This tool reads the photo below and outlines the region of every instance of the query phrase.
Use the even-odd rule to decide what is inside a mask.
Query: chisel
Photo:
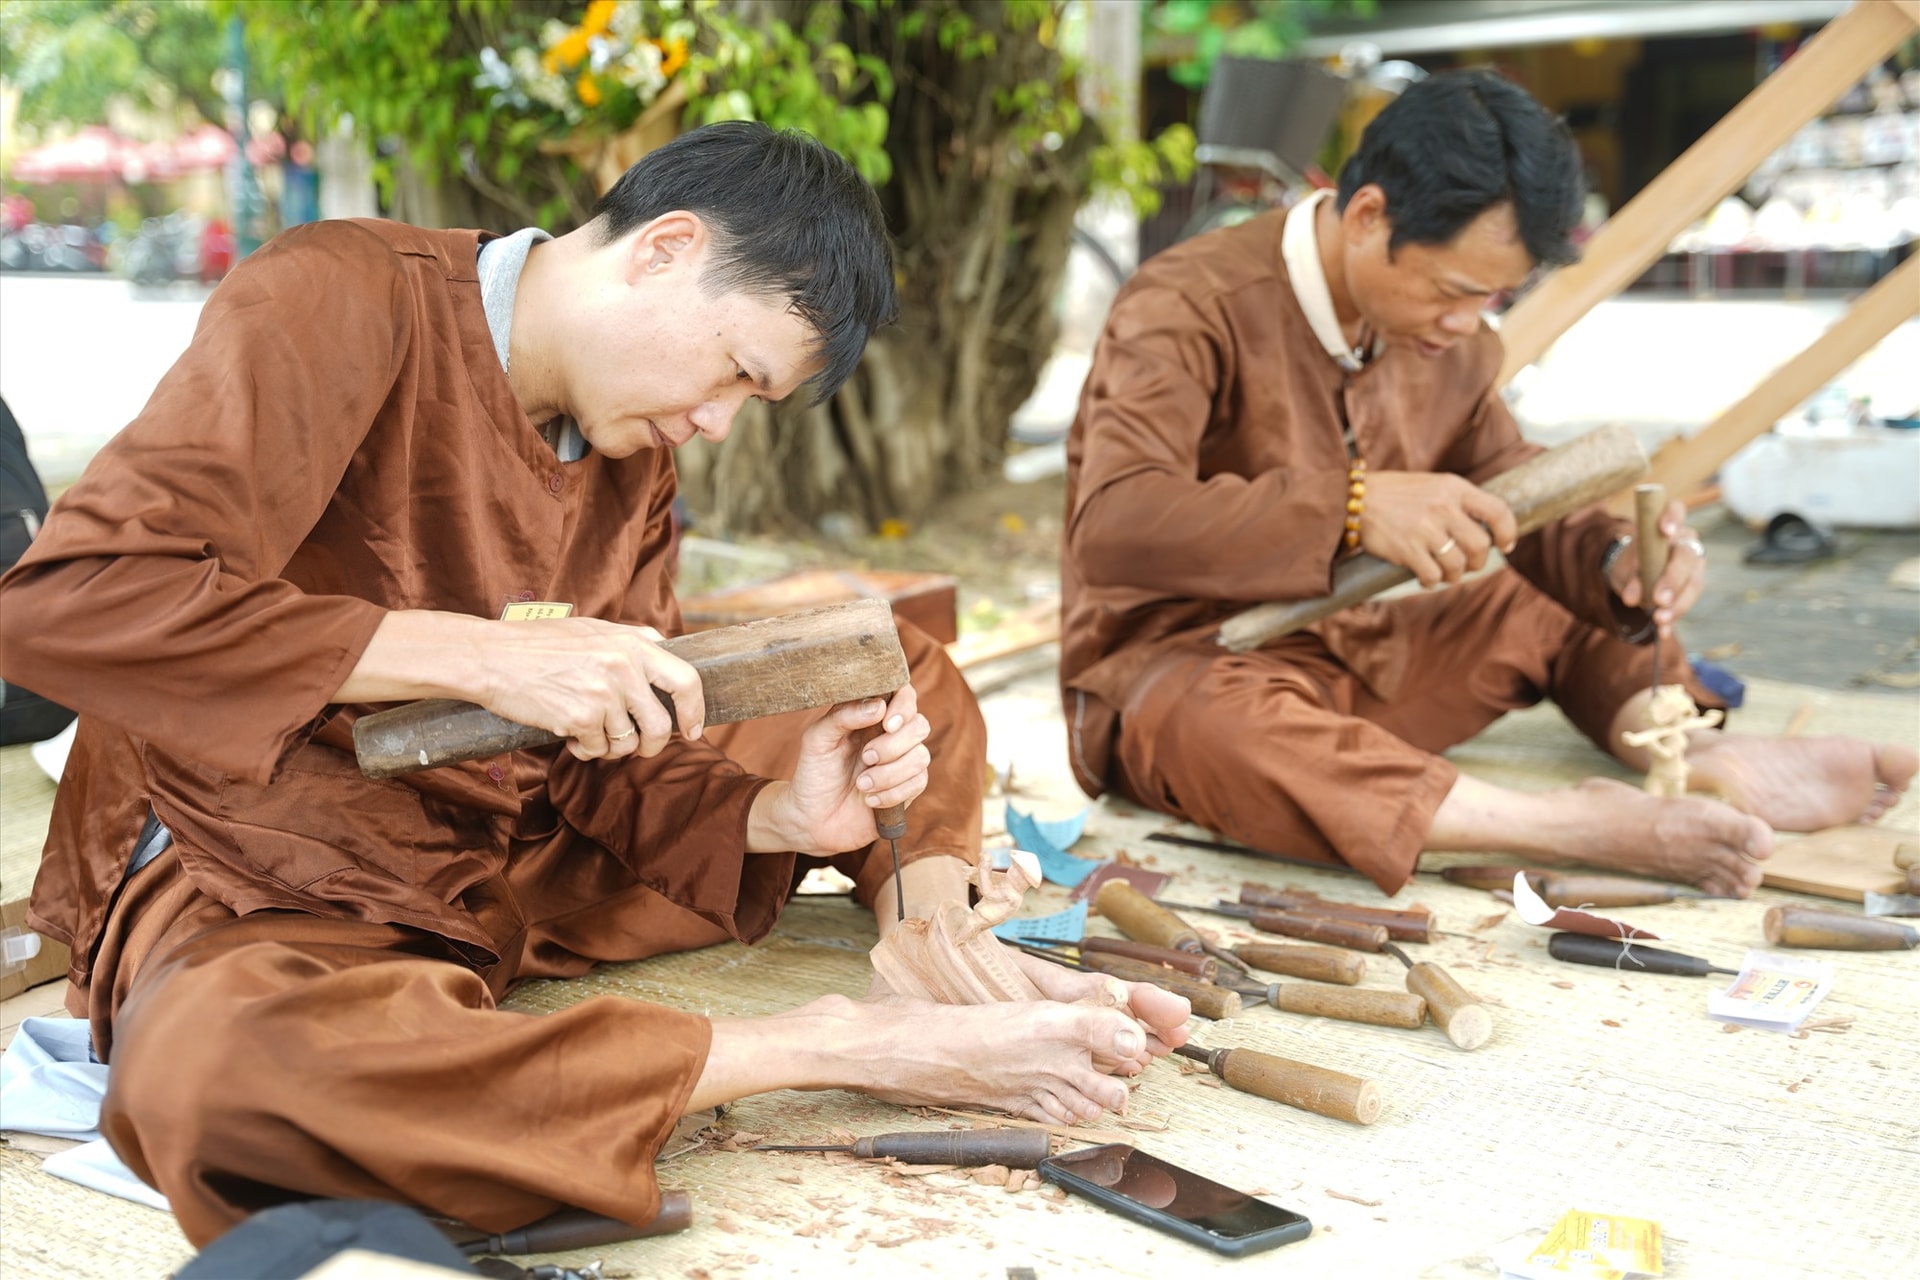
[[[1528,883],[1550,907],[1615,907],[1662,904],[1683,899],[1703,899],[1709,896],[1666,882],[1601,874],[1567,873],[1538,868],[1496,865],[1451,867],[1441,871],[1443,878],[1460,885],[1497,891],[1511,888],[1515,874],[1524,872]]]
[[[1427,1011],[1424,999],[1416,994],[1368,989],[1342,989],[1298,983],[1250,983],[1234,981],[1223,976],[1214,979],[1216,985],[1259,1000],[1278,1010],[1365,1024],[1416,1029],[1425,1023]]]
[[[1242,886],[1239,898],[1240,905],[1272,908],[1381,926],[1387,929],[1390,938],[1398,941],[1431,942],[1432,915],[1424,908],[1405,910],[1374,907],[1327,900],[1305,890],[1279,890],[1247,881]]]
[[[973,1167],[1000,1165],[1010,1168],[1033,1169],[1050,1154],[1050,1135],[1044,1128],[998,1128],[994,1129],[888,1133],[861,1138],[850,1144],[824,1145],[757,1145],[752,1151],[847,1153],[861,1159],[893,1159],[907,1164]]]
[[[1209,942],[1183,920],[1125,881],[1109,880],[1101,885],[1094,898],[1094,908],[1128,938],[1156,946],[1209,955],[1244,972],[1244,962],[1232,953]]]
[[[1348,950],[1316,946],[1278,943],[1246,943],[1233,947],[1234,953],[1243,961],[1254,968],[1283,975],[1349,986],[1356,985],[1364,975],[1365,961],[1363,957]]]
[[[1180,1055],[1206,1064],[1211,1072],[1231,1087],[1313,1113],[1362,1125],[1372,1124],[1381,1114],[1382,1102],[1378,1085],[1372,1081],[1278,1056],[1247,1049],[1206,1049],[1189,1043],[1174,1050]]]
[[[1702,958],[1661,949],[1624,943],[1615,939],[1556,931],[1548,940],[1548,954],[1559,960],[1625,971],[1636,971],[1680,976],[1737,975],[1737,970],[1715,966]]]
[[[1030,945],[1053,948],[1068,947],[1077,949],[1081,954],[1103,953],[1151,964],[1162,965],[1206,982],[1214,981],[1219,971],[1219,963],[1209,956],[1122,939],[1088,936],[1075,943],[1039,937],[1022,937],[1016,940]]]
[[[1381,926],[1321,916],[1221,902],[1211,906],[1153,901],[1160,906],[1177,910],[1200,911],[1248,920],[1258,930],[1309,941],[1377,953],[1389,940],[1388,930]]]
[[[1413,962],[1398,945],[1387,943],[1382,949],[1401,961],[1407,968],[1406,984],[1409,991],[1425,999],[1428,1013],[1455,1046],[1464,1050],[1478,1049],[1491,1037],[1492,1017],[1485,1007],[1469,993],[1441,966],[1428,962]]]
[[[1099,972],[1127,981],[1152,985],[1187,999],[1194,1015],[1215,1020],[1234,1017],[1245,1008],[1241,996],[1235,991],[1191,978],[1162,966],[1102,953],[1083,953],[1077,962],[1050,948],[1023,946],[1019,949],[1066,967],[1088,972]]]
[[[1870,950],[1907,950],[1920,946],[1920,930],[1893,920],[1804,907],[1776,906],[1767,911],[1763,921],[1764,934],[1769,945],[1799,948],[1865,951]]]
[[[1668,543],[1659,528],[1659,520],[1666,501],[1664,484],[1643,483],[1635,486],[1633,493],[1636,523],[1635,539],[1638,551],[1639,576],[1642,587],[1641,607],[1650,617],[1655,611],[1654,589],[1666,566],[1669,554]],[[1652,688],[1657,690],[1661,682],[1662,640],[1656,626],[1653,642]]]

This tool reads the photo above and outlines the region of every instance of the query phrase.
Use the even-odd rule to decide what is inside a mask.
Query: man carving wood
[[[75,955],[68,1001],[112,1071],[99,1126],[134,1171],[166,1194],[189,1240],[203,1244],[260,1206],[311,1195],[407,1201],[497,1234],[569,1205],[644,1225],[660,1203],[651,1164],[680,1114],[769,1089],[848,1087],[899,1101],[992,1107],[1058,1123],[1124,1106],[1127,1077],[1184,1037],[1185,1002],[1067,974],[1040,985],[1047,999],[961,1009],[905,999],[822,999],[770,1018],[715,1018],[627,999],[596,999],[536,1018],[495,1007],[517,981],[767,933],[808,860],[841,855],[866,901],[892,902],[872,810],[917,798],[908,900],[918,912],[957,892],[979,848],[983,726],[960,675],[924,635],[903,636],[913,681],[892,697],[704,734],[699,680],[656,641],[679,622],[668,579],[673,448],[698,435],[721,441],[747,398],[832,393],[894,310],[893,272],[877,199],[848,164],[808,137],[730,123],[685,135],[634,166],[582,228],[554,241],[531,229],[505,239],[372,221],[323,222],[287,232],[238,267],[207,302],[193,343],[134,420],[62,499],[3,589],[0,670],[81,711],[29,919]],[[456,697],[563,737],[556,745],[375,782],[354,765],[350,726],[367,703]],[[654,692],[671,695],[680,735]]]
[[[1422,850],[1501,850],[1665,876],[1737,896],[1756,885],[1773,833],[1874,819],[1894,802],[1915,774],[1913,750],[1846,739],[1770,739],[1694,731],[1686,746],[1693,785],[1732,800],[1653,796],[1605,779],[1546,794],[1520,794],[1462,775],[1439,754],[1512,710],[1551,696],[1589,739],[1639,771],[1648,755],[1622,735],[1645,727],[1655,629],[1678,654],[1672,629],[1701,596],[1703,548],[1677,502],[1659,520],[1673,553],[1647,601],[1626,524],[1591,508],[1519,538],[1509,509],[1477,485],[1533,455],[1494,388],[1502,347],[1480,312],[1540,267],[1570,260],[1582,193],[1570,135],[1519,88],[1489,72],[1437,75],[1409,89],[1372,122],[1334,192],[1177,246],[1146,262],[1118,297],[1097,350],[1069,442],[1062,684],[1069,747],[1080,786],[1095,796],[1109,788],[1260,849],[1351,863],[1391,893],[1407,881]],[[1241,655],[1215,640],[1220,621],[1254,603],[1323,597],[1340,557],[1361,550],[1410,570],[1424,586],[1460,583],[1499,548],[1508,566],[1443,592],[1365,604]],[[1720,705],[1685,672],[1688,696]]]

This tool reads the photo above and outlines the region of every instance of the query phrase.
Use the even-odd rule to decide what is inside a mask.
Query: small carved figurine
[[[1688,766],[1685,758],[1689,734],[1694,730],[1717,726],[1725,716],[1719,709],[1700,712],[1683,686],[1668,683],[1655,689],[1648,705],[1648,728],[1621,734],[1625,743],[1646,748],[1652,757],[1643,788],[1650,794],[1671,798],[1687,795]]]

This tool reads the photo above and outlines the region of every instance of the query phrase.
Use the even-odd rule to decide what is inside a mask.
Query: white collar
[[[1332,197],[1333,192],[1322,189],[1303,199],[1288,212],[1283,230],[1282,256],[1298,301],[1314,333],[1330,358],[1350,373],[1364,368],[1363,359],[1346,341],[1337,317],[1318,250],[1316,228],[1316,211],[1321,202]]]

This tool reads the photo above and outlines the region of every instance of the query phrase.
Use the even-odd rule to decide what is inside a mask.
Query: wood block
[[[1862,903],[1866,892],[1895,893],[1904,892],[1905,880],[1893,859],[1896,847],[1915,838],[1915,833],[1860,825],[1829,828],[1791,841],[1779,841],[1772,856],[1763,865],[1763,886]]]
[[[875,598],[889,601],[896,617],[909,621],[943,645],[957,640],[957,581],[952,576],[934,573],[869,570],[803,569],[755,583],[683,598],[680,606],[687,631],[699,631],[858,599]]]

